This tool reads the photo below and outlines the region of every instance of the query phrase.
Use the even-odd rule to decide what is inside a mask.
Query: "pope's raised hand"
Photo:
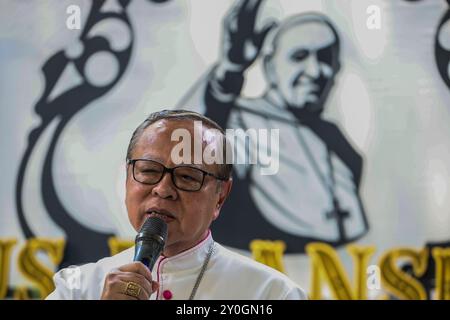
[[[263,27],[261,31],[256,31],[256,19],[258,11],[263,0],[242,0],[232,7],[224,19],[223,32],[223,36],[222,59],[225,59],[234,64],[239,66],[241,69],[245,69],[252,64],[260,53],[264,40],[269,31],[275,26],[275,23],[269,23]]]

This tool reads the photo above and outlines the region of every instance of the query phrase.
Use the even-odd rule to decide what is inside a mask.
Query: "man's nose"
[[[161,198],[166,199],[175,200],[177,197],[176,187],[173,184],[172,180],[171,175],[169,172],[165,172],[162,178],[152,189],[152,195],[155,195]]]
[[[314,79],[315,79],[319,78],[320,74],[320,67],[316,52],[311,52],[311,54],[307,57],[305,69],[305,73],[310,77]]]

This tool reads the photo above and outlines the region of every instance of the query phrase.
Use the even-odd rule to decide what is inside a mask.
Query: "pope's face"
[[[211,222],[217,218],[221,207],[231,189],[231,180],[226,182],[220,182],[211,176],[205,176],[203,186],[199,191],[191,192],[177,189],[172,181],[170,173],[166,172],[161,181],[154,185],[145,185],[134,180],[132,171],[134,166],[128,164],[127,169],[126,192],[126,205],[130,222],[136,231],[140,230],[146,218],[150,216],[152,209],[164,213],[164,218],[168,225],[168,237],[164,251],[165,256],[171,256],[194,246],[207,236]],[[130,159],[149,159],[157,161],[169,168],[176,166],[171,158],[172,148],[181,141],[171,141],[172,132],[179,128],[185,128],[190,132],[192,153],[194,148],[194,125],[192,121],[184,120],[160,120],[147,127],[137,142]],[[215,164],[192,165],[217,176],[219,176],[219,166]],[[215,138],[202,132],[200,135],[203,145],[216,142]],[[218,183],[222,183],[222,187],[218,189]],[[208,129],[203,126],[202,131]]]
[[[318,22],[304,22],[293,26],[283,31],[279,36],[275,51],[269,62],[270,68],[267,72],[272,73],[268,75],[272,83],[277,89],[282,98],[293,108],[301,108],[311,111],[315,111],[321,108],[328,92],[327,88],[332,80],[336,71],[332,65],[337,59],[338,52],[333,45],[337,40],[329,26]]]

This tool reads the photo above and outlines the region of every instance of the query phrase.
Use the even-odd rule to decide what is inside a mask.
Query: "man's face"
[[[199,191],[191,192],[177,189],[173,183],[169,173],[165,173],[161,181],[154,185],[141,184],[133,179],[132,165],[128,165],[127,169],[126,192],[126,203],[129,219],[136,231],[140,230],[146,218],[150,216],[150,210],[165,211],[170,218],[164,218],[168,224],[168,237],[164,251],[165,256],[170,256],[194,246],[206,236],[211,222],[217,218],[222,205],[228,195],[231,188],[231,180],[226,182],[218,182],[213,176],[205,176],[203,186]],[[132,152],[131,159],[149,159],[157,161],[169,168],[175,166],[171,158],[172,148],[181,142],[171,140],[172,133],[175,129],[184,128],[188,130],[192,138],[191,142],[192,156],[193,160],[194,138],[194,125],[192,121],[184,120],[160,120],[146,128]],[[192,165],[219,177],[219,166],[215,164],[204,164]],[[215,143],[222,138],[204,134],[207,129],[204,125],[200,137],[203,137],[203,146],[210,143]],[[222,183],[222,187],[218,188],[218,183]]]
[[[316,111],[321,109],[331,86],[334,75],[338,70],[333,70],[332,61],[337,61],[338,52],[333,45],[337,40],[329,26],[323,23],[315,22],[304,22],[295,25],[285,30],[279,36],[275,51],[269,62],[268,76],[270,80],[275,86],[285,101],[293,108],[300,108],[310,111]]]

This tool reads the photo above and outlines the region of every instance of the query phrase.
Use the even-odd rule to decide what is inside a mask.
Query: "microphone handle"
[[[161,253],[165,244],[159,242],[154,239],[144,239],[136,243],[134,261],[139,261],[145,265],[152,272],[153,267]]]

